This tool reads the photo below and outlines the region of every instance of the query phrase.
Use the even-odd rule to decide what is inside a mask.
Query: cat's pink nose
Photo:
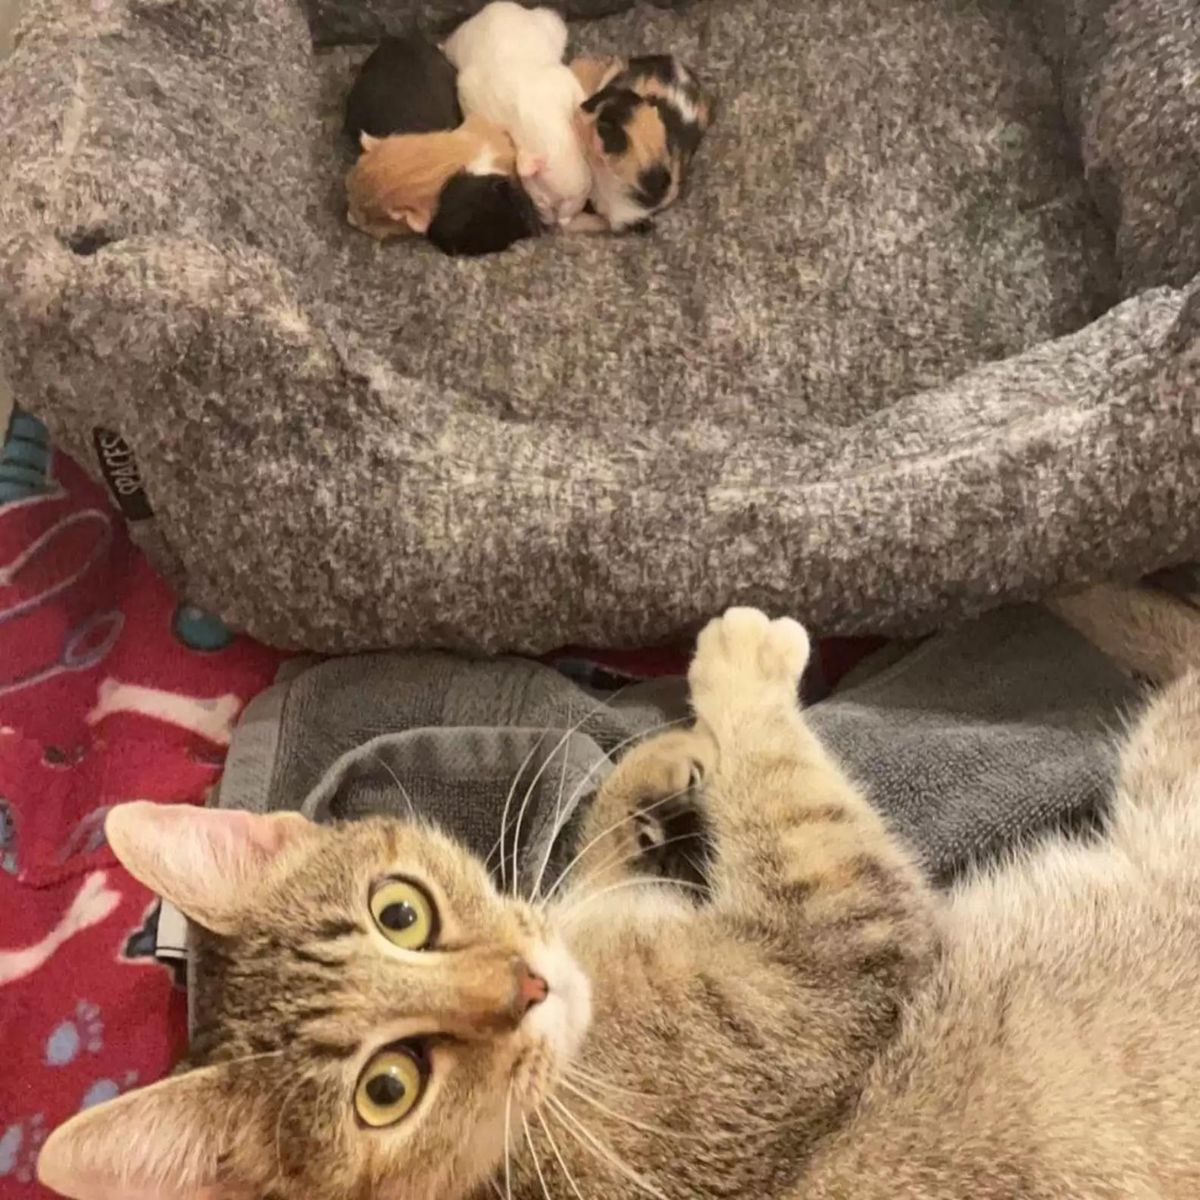
[[[516,981],[515,1007],[518,1020],[526,1014],[529,1009],[545,1000],[549,992],[548,984],[542,977],[532,972],[523,959],[518,958],[515,965]]]

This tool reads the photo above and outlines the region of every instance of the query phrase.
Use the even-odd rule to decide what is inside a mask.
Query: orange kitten
[[[515,152],[510,137],[486,119],[470,116],[457,129],[447,132],[400,135],[378,138],[363,133],[361,140],[363,153],[346,177],[349,224],[377,238],[427,232],[435,215],[442,190],[451,177],[461,171],[476,175],[512,175],[515,170]]]

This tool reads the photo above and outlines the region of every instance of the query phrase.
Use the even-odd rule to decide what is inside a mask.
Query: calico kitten
[[[399,134],[418,134],[453,130],[462,124],[463,118],[457,95],[457,72],[439,48],[418,31],[399,37],[388,38],[381,42],[361,66],[346,102],[344,130],[358,148],[364,133],[376,138]]]
[[[110,846],[131,871],[205,928],[201,964],[216,985],[185,1066],[174,1077],[82,1112],[49,1136],[38,1163],[41,1181],[73,1197],[445,1200],[504,1198],[846,1200],[1193,1200],[1200,1188],[1200,678],[1188,674],[1154,699],[1124,746],[1107,836],[1093,843],[1052,839],[940,895],[806,725],[795,698],[810,647],[800,625],[736,608],[704,629],[689,673],[696,726],[648,740],[624,758],[600,789],[577,858],[531,902],[497,890],[480,862],[423,824],[378,819],[320,828],[303,819],[141,804],[116,806],[106,822]],[[702,885],[656,875],[647,864],[640,829],[681,799],[702,819],[711,847]]]
[[[690,162],[711,122],[711,107],[691,69],[669,55],[637,57],[623,64],[618,60],[578,60],[572,65],[577,78],[595,88],[583,105],[589,126],[584,136],[592,168],[593,184],[589,200],[591,220],[576,221],[571,228],[577,231],[648,229],[652,217],[675,202],[680,195]]]

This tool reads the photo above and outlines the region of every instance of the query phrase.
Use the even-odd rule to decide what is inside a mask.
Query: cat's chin
[[[529,966],[548,983],[548,995],[526,1017],[527,1032],[546,1046],[555,1068],[560,1069],[571,1062],[578,1052],[590,1025],[592,1013],[590,983],[585,973],[558,937],[536,945],[529,953]]]

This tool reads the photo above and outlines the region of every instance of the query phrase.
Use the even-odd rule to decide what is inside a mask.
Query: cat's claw
[[[720,724],[719,715],[734,709],[759,711],[780,705],[795,709],[798,683],[810,657],[810,642],[807,632],[797,621],[787,618],[773,620],[753,608],[731,608],[722,616],[711,621],[700,634],[689,674],[692,698],[698,717],[711,725]]]

